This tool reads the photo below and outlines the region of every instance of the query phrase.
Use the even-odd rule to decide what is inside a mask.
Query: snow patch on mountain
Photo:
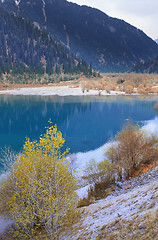
[[[19,5],[21,1],[22,0],[15,0],[15,3],[18,7]]]
[[[43,6],[44,9],[46,4],[45,0],[42,0]]]

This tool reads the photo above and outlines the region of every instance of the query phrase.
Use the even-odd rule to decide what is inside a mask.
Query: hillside
[[[130,71],[130,72],[143,73],[158,73],[158,55],[155,59],[146,61],[144,62],[142,62],[134,66]]]
[[[65,240],[73,239],[75,240],[79,239],[90,240],[107,240],[111,239],[115,240],[122,239],[127,239],[131,240],[135,239],[140,240],[157,239],[158,225],[158,190],[157,192],[158,184],[158,167],[157,167],[144,174],[139,175],[121,185],[116,186],[108,197],[104,199],[99,200],[88,206],[84,207],[79,210],[81,215],[80,221],[74,224],[71,231],[66,232],[66,236],[64,236],[60,239]]]
[[[79,209],[79,213],[80,217],[76,219],[69,229],[69,227],[67,227],[65,232],[63,232],[59,240],[67,240],[71,239],[75,240],[79,239],[90,240],[105,240],[114,239],[118,240],[118,235],[120,239],[127,239],[131,240],[135,238],[135,239],[140,240],[157,239],[158,223],[157,221],[158,217],[158,167],[157,167],[147,172],[137,176],[134,178],[125,182],[121,185],[116,186],[108,197],[104,199],[99,200],[88,206]],[[11,221],[6,219],[0,218],[0,238],[3,240],[9,239],[7,231],[8,226],[13,223]]]
[[[17,1],[11,0],[1,0],[1,6],[6,9],[6,10],[24,18],[32,21],[39,27],[44,29],[52,35],[59,41],[65,44],[65,45],[73,54],[77,54],[78,57],[86,59],[89,64],[92,63],[93,68],[105,72],[121,72],[126,71],[141,60],[147,60],[156,57],[158,53],[158,48],[157,44],[140,30],[134,27],[122,20],[112,18],[100,11],[96,9],[84,6],[80,6],[65,0],[27,0],[29,1],[21,0]]]
[[[68,49],[54,39],[53,36],[48,35],[46,31],[40,29],[33,24],[19,16],[15,16],[11,13],[5,12],[0,6],[0,47],[0,74],[7,72],[11,72],[14,74],[27,72],[30,73],[36,73],[41,74],[45,73],[49,74],[62,72],[67,73],[80,73],[81,71],[85,74],[90,74],[92,70],[87,65],[86,61],[81,61],[75,57],[70,54]]]

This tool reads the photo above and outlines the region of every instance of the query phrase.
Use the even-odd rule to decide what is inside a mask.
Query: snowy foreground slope
[[[75,240],[106,239],[108,240],[113,239],[144,239],[142,240],[151,239],[158,240],[158,167],[152,171],[144,175],[125,183],[120,190],[109,196],[105,199],[100,200],[90,206],[81,208],[80,212],[81,218],[72,228],[70,232],[66,233],[66,235],[60,238],[66,240],[72,239]],[[135,187],[136,182],[139,186]],[[134,185],[130,184],[134,181]]]
[[[61,235],[60,240],[120,240],[125,239],[130,240],[134,239],[138,240],[140,239],[145,240],[158,239],[158,165],[157,167],[144,174],[136,176],[135,178],[129,180],[120,186],[118,187],[116,186],[113,192],[106,198],[98,201],[92,204],[87,207],[79,208],[79,214],[80,216],[73,225],[72,225]],[[7,240],[6,236],[4,232],[5,230],[7,233],[7,227],[11,222],[4,219],[0,219],[0,239]]]

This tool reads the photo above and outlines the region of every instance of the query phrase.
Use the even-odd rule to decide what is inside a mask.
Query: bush
[[[10,182],[11,177],[12,176],[8,175],[11,168],[15,160],[15,159],[19,155],[14,152],[8,147],[5,147],[0,149],[1,155],[0,161],[3,167],[1,171],[0,172],[1,176],[0,183],[0,215],[7,216],[8,214],[8,209],[7,202],[8,202],[10,197],[12,196],[13,188],[14,187],[11,181]],[[5,171],[5,175],[4,173]]]
[[[144,88],[138,88],[138,93],[141,94],[146,94],[147,93]]]
[[[85,173],[86,176],[88,177],[92,177],[92,179],[94,175],[94,179],[95,181],[95,176],[98,171],[98,165],[95,160],[96,159],[91,159],[90,161],[86,162]]]
[[[132,126],[131,122],[129,122],[115,138],[116,138],[117,144],[113,146],[108,150],[108,154],[109,158],[112,162],[117,170],[118,173],[120,178],[122,179],[123,175],[127,178],[132,176],[135,170],[139,169],[142,164],[147,164],[153,161],[157,156],[157,152],[156,147],[157,149],[158,138],[155,136],[147,136],[146,133],[141,130],[139,126]]]
[[[125,93],[130,94],[132,94],[134,89],[133,86],[129,85],[126,87],[126,89]]]
[[[93,203],[93,199],[97,200],[107,197],[112,190],[112,187],[114,183],[114,179],[106,178],[108,179],[104,179],[104,181],[100,181],[95,183],[94,186],[95,187],[90,187],[90,189],[88,191],[88,197],[89,201]]]
[[[75,191],[76,189],[76,183],[72,173],[68,170],[68,166],[64,164],[65,155],[69,151],[67,150],[63,153],[59,152],[64,143],[64,140],[61,133],[57,131],[57,127],[50,126],[52,127],[47,128],[45,135],[40,137],[39,142],[27,139],[24,145],[24,151],[20,156],[16,158],[15,162],[7,178],[3,182],[0,192],[2,192],[7,185],[7,190],[5,197],[7,204],[9,216],[15,222],[16,230],[14,233],[16,238],[25,239],[32,238],[41,228],[44,229],[48,239],[58,239],[61,230],[63,226],[74,213],[77,205],[77,199]]]
[[[93,159],[91,159],[86,165],[85,173],[86,175],[82,178],[87,180],[91,183],[93,183],[89,189],[88,190],[88,197],[86,198],[80,199],[79,204],[78,202],[78,207],[88,206],[90,204],[94,203],[95,201],[96,200],[107,197],[109,193],[109,189],[111,191],[109,188],[113,185],[114,181],[113,167],[111,163],[107,160],[106,159],[98,163]]]
[[[96,163],[95,159],[91,159],[88,163],[87,161],[85,172],[86,175],[82,178],[88,179],[90,183],[98,182],[103,181],[107,181],[107,179],[111,179],[113,175],[113,168],[111,163],[106,159],[98,163]]]

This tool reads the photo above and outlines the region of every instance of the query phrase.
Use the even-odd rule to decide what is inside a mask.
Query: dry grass
[[[78,208],[88,206],[91,204],[95,203],[96,201],[97,200],[105,198],[110,194],[111,194],[113,187],[115,186],[114,181],[113,179],[109,179],[106,181],[96,182],[94,185],[94,187],[90,187],[88,191],[88,197],[86,198],[80,199],[78,203]]]
[[[130,192],[124,195],[120,195],[118,198],[113,197],[108,200],[102,200],[91,205],[90,206],[79,209],[79,215],[81,212],[81,218],[79,222],[75,226],[75,232],[70,235],[67,235],[65,239],[70,240],[70,239],[87,240],[93,239],[100,240],[122,240],[126,239],[131,240],[150,240],[152,239],[157,240],[158,224],[158,207],[157,203],[158,197],[158,187],[157,181],[147,185],[142,188],[134,189]]]
[[[118,219],[113,222],[102,227],[101,230],[96,239],[99,240],[109,240],[126,239],[131,240],[135,239],[140,240],[138,239],[146,240],[150,240],[152,239],[157,240],[158,238],[158,234],[157,236],[158,230],[158,210],[157,208],[155,212],[154,208],[153,210],[149,211],[143,216],[138,218],[137,214],[132,220],[124,220]]]
[[[79,208],[83,207],[88,206],[96,201],[92,198],[91,199],[87,198],[84,197],[83,199],[79,200],[77,208],[78,207]]]

